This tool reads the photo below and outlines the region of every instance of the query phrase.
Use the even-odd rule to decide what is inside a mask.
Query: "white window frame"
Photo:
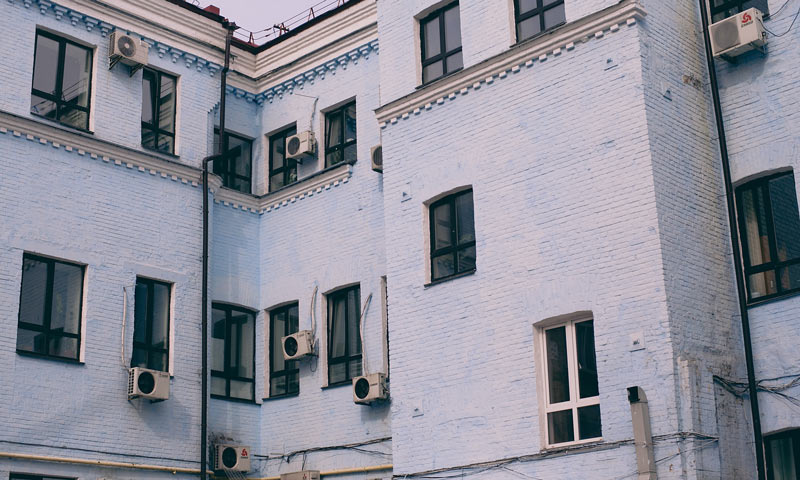
[[[602,441],[602,436],[579,440],[578,408],[589,406],[600,405],[600,396],[580,399],[579,394],[577,352],[575,344],[575,324],[594,320],[592,316],[582,317],[564,322],[545,326],[538,329],[540,371],[543,379],[541,396],[543,408],[540,423],[543,434],[545,448],[561,448],[567,446],[577,445]],[[554,404],[550,403],[549,387],[550,383],[547,360],[546,332],[561,327],[566,327],[566,337],[568,361],[568,380],[570,391],[570,400]],[[574,440],[570,442],[552,443],[549,437],[549,431],[548,414],[563,411],[568,409],[572,411]]]

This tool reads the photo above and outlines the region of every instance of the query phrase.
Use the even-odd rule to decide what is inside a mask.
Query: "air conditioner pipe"
[[[654,445],[652,437],[649,409],[647,399],[644,390],[637,386],[628,388],[628,399],[630,403],[634,436],[634,442],[637,464],[638,480],[657,480],[656,464],[654,458]]]
[[[201,413],[200,476],[201,480],[207,480],[207,459],[208,389],[208,271],[208,252],[209,248],[208,221],[209,214],[208,197],[209,193],[208,176],[208,167],[210,163],[222,157],[227,142],[224,133],[225,119],[227,76],[230,65],[230,50],[233,33],[238,27],[234,23],[223,20],[223,27],[227,30],[225,43],[224,66],[221,72],[220,103],[219,113],[220,119],[219,149],[216,154],[203,159],[202,164],[203,223],[202,228],[203,241],[202,264],[202,283],[201,332],[202,339],[201,366]]]
[[[760,412],[757,394],[747,301],[738,233],[736,226],[736,214],[726,137],[718,84],[709,30],[709,24],[707,4],[706,0],[699,0],[700,11],[711,90],[722,164],[728,213],[730,235],[743,337],[751,413],[752,418],[758,480],[766,480],[766,466],[764,457],[763,442],[760,419]]]

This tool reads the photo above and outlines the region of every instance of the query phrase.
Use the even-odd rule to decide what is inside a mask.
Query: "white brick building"
[[[715,62],[729,155],[721,156],[698,0],[352,0],[260,46],[236,39],[227,83],[225,131],[230,154],[212,165],[209,231],[208,415],[202,411],[202,159],[218,151],[220,86],[227,23],[221,16],[179,0],[7,0],[0,11],[0,436],[0,480],[198,478],[201,468],[201,423],[207,421],[208,469],[215,470],[216,444],[246,446],[250,478],[277,479],[285,473],[316,469],[325,478],[758,479],[743,333],[750,333],[767,475],[773,480],[796,479],[800,466],[800,320],[800,221],[795,170],[800,166],[800,79],[795,72],[798,0],[755,1],[766,14],[767,50]],[[168,373],[169,399],[157,402],[127,397],[131,366]],[[354,403],[353,379],[370,374],[388,375],[389,398],[364,405]],[[148,46],[144,68],[108,64],[112,36]],[[282,338],[300,330],[312,334],[314,355],[284,362]],[[312,131],[317,148],[295,161],[287,157],[287,139]],[[715,21],[749,7],[751,2],[714,0],[711,15]],[[736,270],[743,272],[750,332],[743,332],[736,285]],[[723,162],[729,162],[738,218],[729,222]],[[383,171],[372,168],[373,146],[382,145]],[[742,246],[740,263],[731,248],[731,225]],[[637,448],[633,431],[644,431],[649,448]],[[647,397],[646,423],[638,413]]]

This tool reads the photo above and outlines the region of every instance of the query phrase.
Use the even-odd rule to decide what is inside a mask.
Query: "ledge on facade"
[[[18,355],[33,358],[48,361],[52,361],[78,366],[85,366],[85,362],[80,360],[61,357],[54,356],[23,350],[17,349],[16,351]]]
[[[473,275],[477,272],[477,269],[473,269],[468,271],[463,272],[443,278],[437,279],[423,285],[425,289],[430,288],[430,287],[451,281],[461,278]]]

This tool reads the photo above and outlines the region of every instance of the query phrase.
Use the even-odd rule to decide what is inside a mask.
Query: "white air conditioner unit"
[[[170,383],[170,377],[168,372],[158,371],[138,367],[134,367],[129,369],[128,384],[128,399],[139,398],[144,398],[156,401],[169,399]]]
[[[251,467],[250,452],[250,447],[248,446],[221,444],[215,444],[214,471],[218,472],[223,471],[249,472]]]
[[[289,473],[285,473],[280,475],[280,480],[320,480],[320,472],[316,470],[305,470],[301,471]]]
[[[384,400],[388,399],[388,389],[386,381],[386,375],[382,373],[375,373],[363,376],[353,378],[353,397],[355,403],[367,405],[379,400]]]
[[[316,143],[313,131],[303,131],[287,138],[286,141],[286,158],[302,161],[305,156],[310,156],[314,154],[316,150]]]
[[[713,54],[716,57],[734,57],[755,49],[759,49],[767,43],[766,32],[764,28],[762,12],[755,8],[751,8],[709,26]]]
[[[131,36],[117,32],[113,32],[109,37],[109,49],[110,69],[117,63],[122,63],[130,66],[134,68],[134,72],[143,66],[148,64],[148,56],[149,46],[143,42]]]
[[[313,355],[313,350],[314,340],[312,332],[309,330],[303,330],[287,336],[282,337],[283,354],[285,360],[294,360],[309,355]]]
[[[383,172],[382,149],[382,145],[378,145],[371,148],[371,157],[372,169],[377,172]]]

